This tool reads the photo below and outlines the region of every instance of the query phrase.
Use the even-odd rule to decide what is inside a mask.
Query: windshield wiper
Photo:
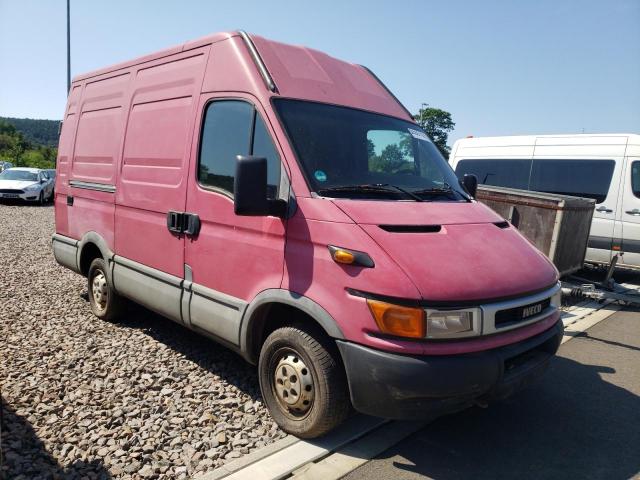
[[[456,192],[452,189],[450,185],[445,182],[442,187],[436,187],[425,189],[417,190],[413,190],[412,193],[418,195],[440,195],[455,194]]]
[[[318,190],[318,193],[345,192],[370,192],[391,193],[395,193],[396,190],[410,197],[416,201],[420,202],[425,201],[417,195],[409,191],[397,186],[388,184],[358,184],[354,185],[347,185],[323,188]]]

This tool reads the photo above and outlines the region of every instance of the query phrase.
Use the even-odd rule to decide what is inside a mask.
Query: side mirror
[[[39,182],[41,184],[47,183],[46,182],[47,180],[45,178],[41,178]]]
[[[267,159],[263,157],[251,156],[244,156],[238,155],[237,158],[234,182],[234,211],[236,215],[245,216],[267,216],[271,215],[280,217],[284,216],[286,208],[286,203],[282,200],[269,200],[267,193],[268,188],[267,175]]]
[[[462,184],[471,197],[475,198],[476,197],[478,182],[476,175],[472,174],[465,174],[462,180]]]

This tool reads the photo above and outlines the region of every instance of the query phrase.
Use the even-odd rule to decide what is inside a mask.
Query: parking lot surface
[[[2,402],[2,464],[0,475],[8,479],[70,478],[184,478],[204,472],[285,436],[272,421],[261,401],[256,371],[238,356],[176,324],[141,309],[131,309],[120,324],[100,321],[91,314],[86,298],[86,279],[55,264],[49,243],[54,229],[54,211],[52,206],[0,205],[0,382]]]
[[[563,345],[541,382],[504,402],[482,409],[476,408],[437,420],[345,477],[349,480],[382,479],[530,479],[619,479],[640,478],[640,311],[620,311]]]

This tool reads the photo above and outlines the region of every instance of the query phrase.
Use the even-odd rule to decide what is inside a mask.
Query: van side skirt
[[[343,334],[334,319],[319,305],[305,296],[284,289],[269,289],[258,294],[250,304],[243,300],[203,286],[193,282],[191,267],[185,264],[185,279],[180,278],[112,253],[107,246],[102,252],[109,264],[114,289],[121,295],[130,299],[157,313],[200,333],[243,355],[249,362],[255,363],[257,359],[252,358],[251,325],[253,314],[259,307],[269,303],[287,304],[295,307],[311,316],[332,338],[343,339]],[[83,245],[89,241],[85,237],[82,242],[55,233],[52,240],[54,255],[59,264],[79,273],[78,261]],[[98,242],[102,248],[103,240],[92,231],[91,243]]]
[[[183,280],[179,278],[122,257],[115,254],[113,261],[113,286],[118,293],[178,323],[183,323],[181,308],[182,286]]]
[[[78,255],[78,241],[74,239],[57,234],[52,235],[52,246],[54,257],[59,264],[77,273],[81,273],[80,270],[77,259]]]

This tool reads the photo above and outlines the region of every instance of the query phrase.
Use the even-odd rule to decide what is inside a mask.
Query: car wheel
[[[324,434],[339,425],[347,416],[351,408],[345,374],[336,345],[328,336],[316,329],[289,326],[277,329],[268,336],[261,349],[259,360],[259,378],[262,395],[269,410],[276,423],[286,432],[302,438],[313,438]]]
[[[45,192],[41,191],[38,198],[38,202],[39,206],[43,206],[45,203],[44,193]]]
[[[94,315],[103,320],[112,321],[118,318],[124,309],[124,299],[117,294],[110,283],[107,273],[106,262],[101,258],[97,258],[92,261],[87,278],[88,278],[88,294],[91,310]]]

